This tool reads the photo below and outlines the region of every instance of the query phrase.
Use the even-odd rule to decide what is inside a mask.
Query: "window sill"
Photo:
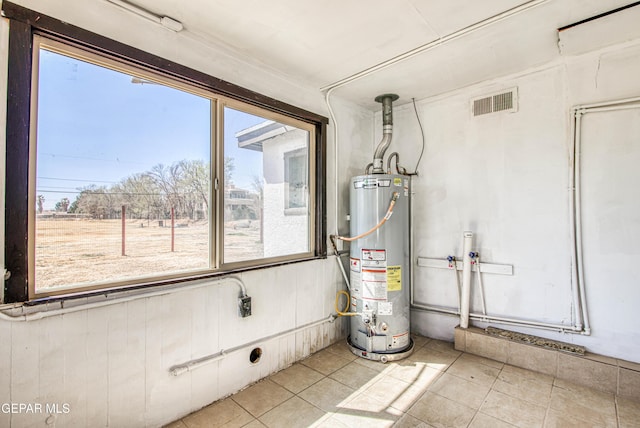
[[[307,207],[301,207],[297,208],[285,208],[284,213],[285,216],[294,216],[307,215],[308,213]]]

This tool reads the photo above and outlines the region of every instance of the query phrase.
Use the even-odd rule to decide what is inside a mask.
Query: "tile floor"
[[[384,364],[356,358],[342,341],[225,399],[214,403],[169,425],[170,428],[221,427],[331,427],[470,427],[474,428],[531,427],[640,427],[640,403],[580,386],[542,374],[454,350],[451,343],[415,336],[416,349],[408,359]]]

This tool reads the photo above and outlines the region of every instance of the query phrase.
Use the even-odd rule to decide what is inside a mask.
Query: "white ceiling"
[[[265,66],[295,80],[320,89],[402,54],[440,39],[513,8],[533,2],[522,0],[328,0],[321,1],[299,0],[193,0],[187,1],[165,0],[130,0],[135,4],[161,16],[168,16],[183,23],[186,31],[211,44],[223,47],[243,60]],[[547,0],[529,9],[442,44],[403,61],[336,89],[335,94],[374,110],[380,109],[373,99],[379,93],[395,92],[406,102],[413,97],[420,99],[548,62],[558,56],[557,28],[629,4],[633,0]]]

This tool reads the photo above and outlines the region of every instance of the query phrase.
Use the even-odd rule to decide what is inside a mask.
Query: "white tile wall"
[[[237,312],[238,285],[229,282],[185,290],[179,290],[163,296],[147,297],[95,309],[80,311],[29,322],[0,322],[0,403],[37,403],[70,404],[70,413],[54,415],[56,427],[95,426],[155,427],[163,425],[232,393],[332,343],[343,335],[342,322],[326,323],[295,333],[262,341],[260,339],[327,317],[332,310],[334,293],[339,280],[326,265],[336,261],[327,259],[244,273],[242,277],[253,303],[253,316],[241,319]],[[258,364],[250,364],[249,354],[253,346],[230,354],[225,358],[176,377],[168,373],[171,366],[257,340],[263,354]],[[4,414],[0,411],[0,426],[43,426],[49,414]]]

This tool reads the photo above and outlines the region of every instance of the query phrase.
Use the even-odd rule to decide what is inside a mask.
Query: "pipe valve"
[[[453,256],[449,255],[448,257],[447,255],[447,261],[449,262],[448,266],[450,269],[454,268],[456,259],[455,256]]]

